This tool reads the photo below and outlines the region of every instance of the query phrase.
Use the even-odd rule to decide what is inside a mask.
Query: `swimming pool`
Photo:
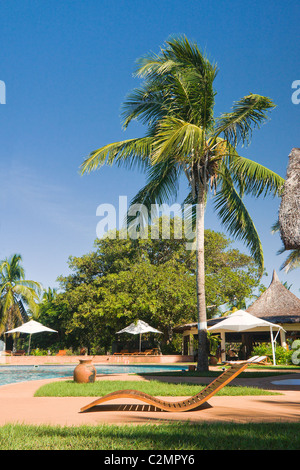
[[[73,376],[73,372],[76,364],[70,365],[37,365],[39,366],[28,365],[0,366],[0,386],[9,384],[34,380],[69,377]],[[186,370],[189,368],[185,366],[149,365],[109,365],[93,364],[98,374],[110,374],[154,372]]]

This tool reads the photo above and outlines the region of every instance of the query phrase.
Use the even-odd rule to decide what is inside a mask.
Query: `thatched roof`
[[[289,157],[289,162],[287,170],[287,175],[285,183],[279,211],[279,221],[281,237],[286,250],[288,250],[300,248],[300,148],[293,148]]]
[[[274,269],[272,280],[270,285],[266,290],[246,311],[253,315],[274,323],[300,323],[300,299],[282,285]]]

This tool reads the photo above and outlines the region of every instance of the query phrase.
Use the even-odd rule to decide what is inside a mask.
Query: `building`
[[[288,338],[293,339],[300,338],[300,299],[286,288],[280,281],[275,270],[274,269],[272,280],[269,287],[266,290],[246,311],[251,314],[260,318],[279,325],[282,326],[285,332],[281,330],[280,335],[280,344],[285,347]]]
[[[268,288],[263,293],[246,311],[251,314],[257,317],[282,326],[285,331],[280,330],[280,336],[278,336],[277,341],[282,347],[287,347],[287,340],[300,338],[300,299],[287,289],[280,281],[274,269],[272,280]],[[253,342],[270,342],[270,337],[269,328],[264,332],[260,332],[226,333],[226,342],[240,342],[250,349]],[[173,332],[181,332],[183,335],[183,354],[194,355],[194,341],[197,337],[198,332],[197,327],[197,323],[191,323],[175,327]],[[208,320],[208,327],[214,325],[227,317],[220,317]]]

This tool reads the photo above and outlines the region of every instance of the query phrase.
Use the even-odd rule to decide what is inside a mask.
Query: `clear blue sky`
[[[117,168],[105,168],[88,176],[79,177],[79,166],[89,152],[105,144],[143,134],[143,128],[133,125],[124,133],[121,127],[120,106],[127,92],[139,83],[132,76],[135,60],[151,50],[156,52],[171,35],[185,35],[199,44],[218,65],[219,73],[216,82],[216,114],[229,111],[233,102],[252,92],[271,97],[277,106],[271,115],[271,121],[254,133],[251,146],[240,153],[260,162],[285,177],[289,154],[292,148],[300,146],[299,135],[300,106],[291,103],[292,81],[300,79],[299,61],[300,55],[299,34],[300,6],[298,1],[273,1],[157,0],[15,0],[1,2],[0,55],[0,79],[6,83],[6,105],[0,105],[1,164],[0,183],[0,259],[17,252],[22,254],[27,278],[42,282],[45,287],[55,287],[57,277],[68,272],[67,260],[70,255],[79,256],[92,250],[97,226],[96,207],[103,203],[117,204],[119,195],[127,195],[130,200],[146,181],[142,174]],[[281,245],[279,235],[271,235],[270,230],[278,215],[279,199],[249,200],[248,205],[262,240],[268,277],[262,278],[267,286],[275,267],[281,280],[293,285],[291,290],[299,296],[299,270],[287,275],[278,269],[286,256],[276,254]],[[206,228],[221,230],[216,217],[208,207]],[[183,198],[186,189],[183,185],[181,193]]]

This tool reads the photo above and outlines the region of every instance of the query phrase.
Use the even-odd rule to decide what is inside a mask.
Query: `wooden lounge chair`
[[[262,365],[272,365],[272,363],[269,357],[267,356],[263,356],[259,362]],[[246,361],[239,360],[237,361],[224,361],[224,364],[228,365],[241,364],[245,362]],[[251,359],[252,362],[255,362],[258,357],[259,359],[259,356],[253,356]]]
[[[132,353],[128,353],[130,352],[126,349],[123,349],[125,350],[121,350],[119,353],[115,353],[112,355],[121,355],[121,356],[125,355],[129,355]]]
[[[227,360],[222,363],[228,365],[241,364],[246,362],[243,360],[236,360],[238,361],[232,360]],[[251,362],[255,362],[259,357],[260,356],[254,356],[251,358]],[[263,360],[262,358],[260,362],[263,362],[264,358]],[[263,357],[266,358],[266,356]]]
[[[108,401],[121,398],[131,398],[139,400],[153,406],[158,409],[171,412],[178,412],[189,411],[197,408],[202,405],[222,388],[234,379],[252,363],[258,363],[265,359],[265,357],[257,357],[253,360],[252,358],[239,364],[235,364],[220,375],[201,391],[196,395],[182,401],[172,402],[165,401],[145,393],[134,390],[121,390],[110,393],[100,398],[81,408],[81,412],[87,411],[89,409]]]
[[[134,354],[134,355],[138,355],[142,356],[151,355],[153,354],[153,350],[151,348],[150,350],[146,350],[142,352],[143,351],[139,351],[135,353]]]
[[[18,350],[14,352],[11,354],[14,356],[22,356],[26,355],[26,351],[24,350]]]

